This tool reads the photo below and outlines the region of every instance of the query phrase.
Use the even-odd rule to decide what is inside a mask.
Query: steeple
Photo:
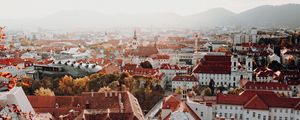
[[[133,39],[136,40],[137,40],[136,31],[137,30],[134,30],[134,34]]]
[[[197,33],[195,36],[195,46],[194,50],[195,48],[194,53],[198,53],[198,39],[199,37]]]

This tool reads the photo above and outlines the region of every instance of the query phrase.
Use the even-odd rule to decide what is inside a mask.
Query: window
[[[253,112],[253,117],[255,117],[255,112]]]
[[[203,117],[203,112],[202,113],[201,111],[200,116]]]
[[[249,110],[247,110],[247,114],[249,114]]]
[[[259,115],[258,113],[258,119],[262,118],[261,117],[260,113]]]

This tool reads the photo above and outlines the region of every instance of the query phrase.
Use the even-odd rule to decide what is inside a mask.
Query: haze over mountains
[[[112,15],[104,14],[92,11],[85,11],[73,10],[61,11],[47,16],[39,19],[25,20],[8,20],[0,19],[0,23],[9,26],[26,28],[27,27],[42,27],[65,28],[90,28],[113,27],[203,27],[226,26],[231,25],[254,26],[275,26],[300,27],[300,4],[285,4],[287,5],[273,6],[267,5],[258,7],[239,13],[234,13],[228,10],[221,8],[210,9],[210,10],[196,14],[187,16],[181,16],[176,14],[170,13],[159,13],[137,14],[118,14]]]

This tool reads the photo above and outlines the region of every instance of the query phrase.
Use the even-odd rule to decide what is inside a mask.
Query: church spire
[[[137,30],[134,30],[134,34],[133,39],[137,40],[136,31]]]

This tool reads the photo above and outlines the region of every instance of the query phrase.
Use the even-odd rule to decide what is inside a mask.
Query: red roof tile
[[[193,72],[196,73],[200,73],[217,74],[230,74],[231,72],[231,56],[219,56],[209,55],[205,55],[203,59],[201,59],[200,63],[194,68]]]
[[[244,106],[244,108],[249,109],[253,109],[268,110],[269,109],[267,103],[266,105],[265,101],[262,100],[259,96],[260,95],[254,95],[256,96],[252,97],[253,98],[249,100]]]
[[[300,98],[295,98],[281,97],[274,93],[275,92],[267,91],[255,91],[247,90],[245,91],[239,95],[228,95],[218,94],[217,97],[217,104],[222,104],[239,105],[243,105],[246,107],[244,108],[255,109],[264,109],[272,107],[287,108],[296,108],[300,101]]]
[[[173,81],[180,81],[193,82],[198,82],[197,78],[193,75],[177,75],[173,77],[172,80]]]
[[[249,81],[245,84],[244,88],[246,89],[255,90],[290,90],[289,86],[288,85],[284,83],[274,82],[253,82]]]

